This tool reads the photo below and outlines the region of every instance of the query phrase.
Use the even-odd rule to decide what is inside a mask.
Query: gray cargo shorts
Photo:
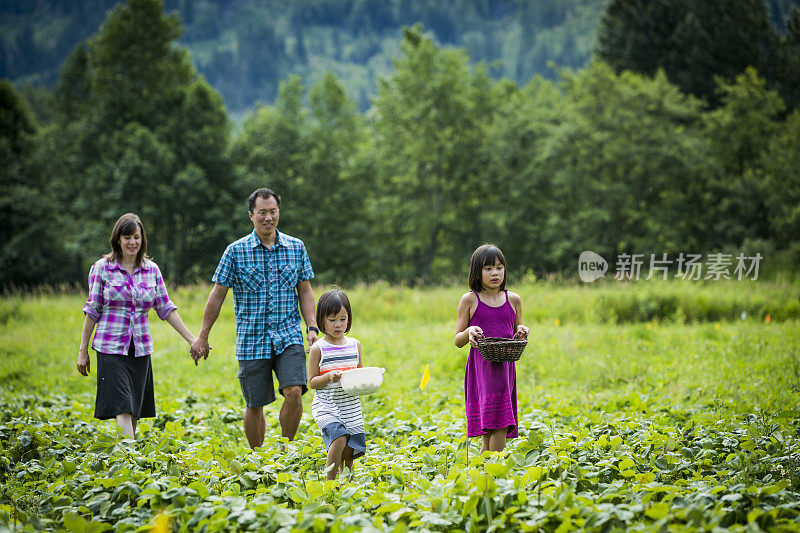
[[[249,360],[239,360],[239,369],[237,375],[247,407],[256,408],[272,403],[276,399],[272,376],[273,371],[278,379],[279,391],[283,396],[283,390],[289,386],[302,386],[302,394],[307,393],[307,378],[306,355],[303,345],[299,344],[288,345],[281,354],[269,358]]]

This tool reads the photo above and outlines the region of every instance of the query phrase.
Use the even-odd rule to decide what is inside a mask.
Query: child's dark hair
[[[319,298],[316,311],[316,319],[317,325],[322,333],[326,333],[325,328],[325,318],[331,315],[336,315],[343,308],[347,311],[348,321],[345,333],[349,332],[352,324],[352,313],[350,303],[348,298],[344,291],[336,289],[331,289],[323,293]]]
[[[470,261],[469,284],[470,289],[476,292],[480,292],[483,290],[482,273],[483,268],[487,265],[492,265],[499,261],[505,268],[506,262],[503,253],[498,247],[492,244],[484,244],[475,250]],[[506,285],[506,277],[504,272],[503,280],[499,286],[499,290],[504,290]]]

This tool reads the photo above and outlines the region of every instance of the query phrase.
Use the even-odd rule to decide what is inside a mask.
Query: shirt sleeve
[[[298,277],[298,281],[306,281],[314,278],[314,274],[312,266],[304,244],[302,244],[301,262],[299,275]]]
[[[235,281],[234,277],[235,275],[233,252],[230,244],[224,252],[212,278],[212,282],[222,285],[228,288],[232,288]]]
[[[156,293],[153,306],[161,320],[166,320],[168,316],[172,311],[177,309],[177,307],[169,298],[163,278],[159,268],[153,263],[156,279]]]
[[[83,312],[88,316],[96,323],[99,321],[102,309],[104,305],[103,294],[103,283],[102,274],[103,268],[99,261],[92,265],[88,278],[89,292],[87,301],[83,307]]]

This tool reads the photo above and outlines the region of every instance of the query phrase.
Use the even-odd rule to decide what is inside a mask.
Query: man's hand
[[[309,330],[307,334],[308,348],[310,351],[310,347],[318,340],[318,336],[317,332],[313,330]],[[308,353],[308,349],[306,352]]]
[[[194,361],[196,366],[197,366],[200,359],[207,359],[209,353],[212,348],[209,344],[207,338],[202,337],[198,337],[191,346],[190,353]]]

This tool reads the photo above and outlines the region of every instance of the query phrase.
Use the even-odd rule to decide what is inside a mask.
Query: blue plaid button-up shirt
[[[236,326],[236,358],[242,360],[271,358],[272,353],[281,354],[288,345],[303,343],[300,325],[299,301],[296,286],[299,282],[312,279],[314,275],[306,249],[302,241],[277,231],[275,243],[270,250],[262,244],[254,230],[251,234],[232,243],[227,247],[212,278],[213,282],[233,289]]]

